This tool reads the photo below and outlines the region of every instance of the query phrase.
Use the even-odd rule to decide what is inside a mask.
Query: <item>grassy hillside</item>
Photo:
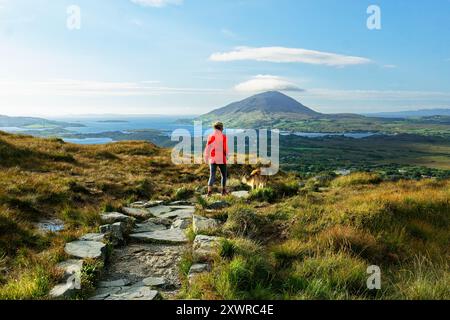
[[[190,286],[186,280],[183,297],[200,298],[372,298],[448,298],[449,276],[448,259],[450,196],[450,182],[446,180],[384,182],[377,176],[362,173],[335,179],[319,178],[302,181],[294,174],[280,173],[267,188],[254,192],[249,200],[226,199],[232,207],[212,213],[202,209],[203,200],[198,205],[201,213],[227,221],[221,229],[213,232],[228,237],[214,262],[212,274],[194,280]],[[132,201],[154,199],[181,199],[202,194],[208,172],[205,166],[174,166],[170,160],[170,151],[145,142],[125,142],[96,146],[73,145],[57,139],[44,139],[0,133],[0,299],[44,299],[58,275],[54,264],[67,258],[63,251],[64,244],[87,232],[97,229],[100,212],[116,209]],[[383,269],[383,291],[375,295],[365,289],[366,266],[377,263]],[[61,232],[43,234],[35,225],[40,219],[53,217],[63,220],[66,228]],[[230,183],[235,188],[242,188],[237,178],[252,169],[246,166],[232,167]],[[184,271],[191,261],[188,252],[180,268]]]
[[[374,174],[359,173],[329,181],[309,180],[304,187],[296,192],[286,184],[269,187],[252,193],[251,201],[235,201],[232,207],[220,213],[219,217],[227,221],[221,229],[215,230],[213,234],[229,238],[222,242],[213,263],[212,272],[185,283],[183,298],[221,299],[449,299],[450,272],[449,267],[450,181],[423,180],[417,181],[382,182],[381,178]],[[366,286],[367,275],[366,270],[371,264],[381,267],[382,290],[369,291]]]

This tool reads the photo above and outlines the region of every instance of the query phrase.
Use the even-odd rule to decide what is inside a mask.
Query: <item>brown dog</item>
[[[252,190],[266,187],[268,181],[268,177],[264,175],[261,174],[261,170],[260,168],[255,170],[251,173],[249,177],[244,176],[242,179],[242,183],[247,185],[251,187],[253,189]]]

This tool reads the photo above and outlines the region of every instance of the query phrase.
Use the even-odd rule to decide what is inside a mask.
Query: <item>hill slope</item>
[[[207,233],[226,238],[221,244],[217,256],[211,262],[211,272],[191,278],[187,276],[192,263],[192,252],[187,251],[180,264],[181,280],[186,284],[180,298],[213,299],[368,299],[374,298],[415,299],[448,299],[448,255],[450,195],[450,180],[434,180],[385,182],[375,173],[358,173],[335,179],[330,174],[308,179],[281,172],[270,179],[268,187],[251,193],[247,200],[230,197],[205,199],[200,196],[208,174],[206,166],[176,166],[172,164],[169,150],[158,148],[149,143],[129,141],[106,145],[84,146],[65,143],[58,139],[43,139],[0,133],[0,299],[43,299],[61,275],[55,268],[56,263],[68,258],[63,251],[64,244],[86,233],[98,230],[101,211],[119,211],[132,201],[154,199],[172,201],[196,198],[196,214],[217,219],[220,227]],[[374,264],[382,267],[383,291],[368,291],[366,267]],[[34,224],[41,219],[53,217],[63,220],[65,228],[62,232],[41,234]],[[243,188],[238,179],[249,167],[232,166],[230,172],[230,188]],[[214,200],[226,201],[227,208],[211,210]],[[195,234],[192,229],[187,229],[190,240]]]

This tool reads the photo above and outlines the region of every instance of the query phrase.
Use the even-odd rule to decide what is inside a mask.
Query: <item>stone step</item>
[[[130,207],[123,207],[122,209],[123,213],[127,215],[135,218],[140,220],[144,220],[149,218],[152,217],[152,213],[147,209],[134,208]]]
[[[106,244],[101,242],[93,241],[83,241],[77,240],[79,241],[68,242],[65,246],[64,250],[68,255],[83,259],[88,258],[96,259],[100,258],[104,258],[106,250]]]
[[[130,235],[130,239],[137,241],[145,242],[168,243],[179,244],[184,243],[188,241],[184,231],[179,229],[169,229],[165,230],[160,230],[152,232],[136,233]]]
[[[181,209],[165,213],[158,216],[158,217],[162,218],[171,219],[187,219],[192,218],[192,217],[195,212],[195,208],[193,207],[185,209]]]
[[[141,224],[137,224],[135,228],[133,229],[133,233],[154,232],[153,231],[165,230],[167,229],[164,225],[160,224],[157,224],[149,221]]]

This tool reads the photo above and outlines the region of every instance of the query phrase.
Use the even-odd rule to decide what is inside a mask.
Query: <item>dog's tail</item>
[[[260,168],[253,170],[251,174],[250,173],[250,177],[257,176],[261,175],[261,168]]]

